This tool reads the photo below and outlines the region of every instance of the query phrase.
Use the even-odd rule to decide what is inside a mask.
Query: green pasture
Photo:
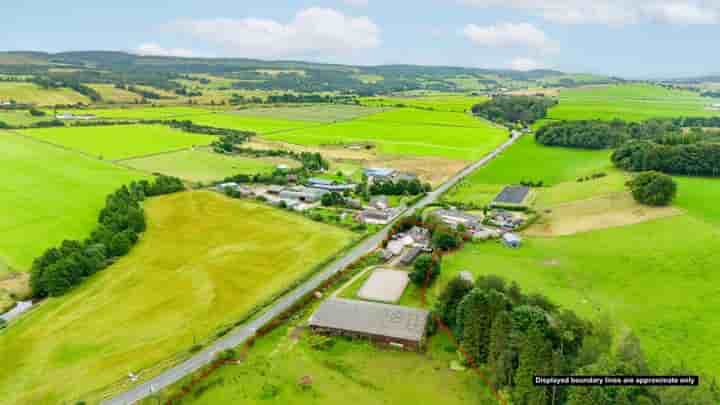
[[[459,124],[455,126],[445,114],[416,110],[417,121],[409,120],[405,112],[399,109],[387,112],[373,115],[367,118],[334,124],[307,128],[267,135],[268,139],[277,140],[306,145],[331,145],[369,143],[376,145],[380,153],[396,155],[431,156],[462,160],[474,160],[486,154],[507,138],[506,130],[472,118],[472,127],[463,122],[466,116],[462,114],[454,114]],[[435,122],[434,114],[440,115]]]
[[[90,99],[87,97],[68,88],[52,89],[44,89],[33,83],[23,82],[0,82],[0,102],[13,100],[18,103],[31,104],[42,106],[56,105],[60,104],[64,105],[82,103],[90,103]]]
[[[121,119],[134,120],[173,119],[184,120],[197,115],[205,115],[213,113],[208,109],[189,107],[149,107],[144,106],[140,107],[105,108],[95,109],[58,109],[57,113],[91,114],[103,119]]]
[[[475,117],[470,114],[446,111],[430,111],[417,109],[399,108],[378,114],[374,114],[364,118],[361,120],[378,123],[401,124],[417,124],[442,127],[457,127],[486,128],[494,125],[480,118]]]
[[[99,93],[102,98],[102,102],[107,103],[132,103],[143,98],[140,95],[123,89],[118,89],[112,84],[86,84]]]
[[[515,144],[487,165],[473,173],[451,190],[446,198],[453,201],[468,202],[473,202],[481,205],[486,204],[501,190],[503,185],[517,184],[524,180],[536,181],[543,181],[544,185],[555,185],[566,182],[576,182],[577,178],[601,172],[609,173],[612,168],[610,160],[611,151],[595,151],[543,146],[536,143],[533,136],[526,135]],[[587,191],[586,195],[591,195],[602,190],[589,186],[583,186]],[[604,181],[616,181],[616,177]],[[567,193],[576,192],[571,190]]]
[[[586,317],[597,318],[608,315],[620,333],[631,330],[639,336],[651,362],[658,367],[685,364],[695,373],[720,376],[720,351],[713,350],[720,336],[720,321],[716,315],[720,307],[720,296],[717,291],[720,275],[716,270],[720,264],[720,252],[717,248],[720,237],[720,230],[689,215],[682,215],[635,225],[554,238],[526,238],[521,249],[509,249],[496,242],[471,245],[443,260],[443,274],[431,293],[436,296],[441,287],[460,271],[469,269],[474,275],[496,274],[518,282],[523,289],[544,294],[556,302]]]
[[[490,405],[498,403],[489,389],[473,370],[453,371],[449,365],[458,358],[453,342],[442,331],[429,341],[428,353],[424,354],[379,348],[363,341],[352,341],[336,338],[331,348],[324,350],[312,348],[313,336],[308,332],[284,326],[257,341],[240,364],[222,367],[197,384],[178,404],[280,404],[299,405],[322,404],[349,404],[364,405],[391,404],[395,405],[436,404]],[[144,400],[143,405],[163,405],[172,393],[180,390],[176,385],[172,390]],[[309,387],[301,387],[298,382],[307,375],[312,382]]]
[[[299,215],[259,204],[226,198],[218,193],[199,190],[150,199],[145,204],[149,228],[131,253],[63,297],[49,299],[0,334],[0,390],[5,404],[54,403],[75,403],[78,399],[96,403],[107,393],[129,387],[128,372],[134,372],[144,377],[169,365],[168,359],[185,356],[193,345],[215,337],[222,328],[239,320],[253,307],[284,288],[351,242],[351,233],[339,228],[311,221]]]
[[[23,130],[22,133],[37,139],[91,155],[102,159],[115,160],[189,148],[198,145],[208,145],[217,138],[213,136],[186,132],[163,125],[114,125],[112,126],[98,126],[76,127],[48,128]]]
[[[629,84],[623,85],[597,86],[562,90],[560,94],[559,105],[549,111],[548,118],[556,120],[575,120],[594,119],[611,120],[617,118],[632,121],[639,121],[652,118],[689,116],[708,116],[720,114],[718,111],[711,111],[707,107],[714,103],[712,99],[700,97],[697,93],[684,90],[673,90],[647,84]]]
[[[473,105],[487,101],[489,99],[484,96],[473,96],[449,94],[443,94],[439,95],[435,95],[416,97],[368,97],[360,99],[361,104],[370,106],[381,107],[389,107],[402,106],[436,110],[439,111],[464,112],[469,111]]]
[[[229,112],[230,113],[220,113],[205,115],[199,115],[188,119],[197,124],[202,125],[239,130],[251,131],[263,134],[268,133],[281,132],[296,129],[316,126],[325,124],[318,122],[311,122],[295,120],[275,118],[264,116],[251,116]]]
[[[316,104],[312,105],[283,106],[256,108],[249,108],[232,111],[231,114],[247,117],[266,118],[284,120],[290,120],[331,123],[329,122],[348,120],[373,114],[383,111],[383,108],[378,108],[339,104]]]
[[[34,259],[47,249],[58,244],[64,239],[81,239],[87,236],[97,222],[97,216],[105,201],[106,196],[122,185],[146,176],[116,166],[6,132],[0,131],[0,171],[3,185],[0,189],[0,204],[7,214],[0,216],[0,276],[3,271],[3,261],[15,270],[27,270]]]
[[[41,117],[37,117],[33,116],[26,110],[0,110],[0,122],[3,122],[11,126],[26,126],[31,125],[36,122],[46,120],[50,120],[54,118],[52,115],[48,115]]]
[[[231,156],[215,153],[209,150],[184,150],[176,152],[156,155],[142,158],[125,160],[122,164],[151,173],[160,173],[181,178],[189,181],[206,182],[221,180],[226,177],[239,174],[251,174],[271,172],[281,163],[291,167],[299,165],[297,161],[277,158],[253,158],[238,156]]]

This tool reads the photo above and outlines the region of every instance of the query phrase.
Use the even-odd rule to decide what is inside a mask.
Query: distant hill
[[[362,95],[387,94],[395,92],[428,91],[455,92],[489,92],[507,89],[550,86],[574,87],[578,85],[612,83],[619,80],[611,77],[582,74],[570,74],[553,70],[514,71],[505,69],[484,69],[463,67],[404,65],[359,66],[292,61],[270,61],[241,58],[191,58],[147,56],[111,51],[76,51],[59,53],[27,52],[0,52],[0,74],[52,78],[83,83],[99,83],[152,86],[168,91],[182,89],[179,80],[190,80],[203,83],[213,79],[197,75],[209,75],[226,79],[226,89],[309,92],[338,92]]]

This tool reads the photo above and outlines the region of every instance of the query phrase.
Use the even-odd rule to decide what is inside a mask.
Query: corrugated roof
[[[531,188],[524,186],[506,186],[501,192],[492,202],[499,203],[521,204],[525,199]]]
[[[324,301],[310,319],[310,326],[335,329],[352,332],[420,342],[424,336],[429,315],[429,311],[420,309],[401,306],[344,299],[333,298]]]

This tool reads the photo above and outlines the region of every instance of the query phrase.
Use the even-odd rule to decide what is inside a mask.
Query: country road
[[[176,382],[185,376],[192,373],[211,362],[217,354],[227,349],[241,345],[260,328],[291,307],[302,297],[318,288],[328,279],[355,261],[377,248],[384,238],[388,235],[391,225],[388,225],[376,234],[370,237],[349,251],[341,258],[331,263],[322,271],[279,299],[266,310],[263,315],[248,322],[234,329],[225,336],[180,364],[169,369],[157,376],[111,399],[105,400],[102,404],[111,405],[127,405],[135,403]],[[521,135],[508,140],[482,159],[465,168],[435,190],[430,192],[418,202],[407,208],[404,214],[426,206],[435,201],[461,180],[496,157],[521,137]]]

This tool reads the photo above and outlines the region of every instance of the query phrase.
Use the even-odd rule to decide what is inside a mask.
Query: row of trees
[[[33,262],[30,281],[33,297],[38,298],[62,295],[88,277],[107,266],[116,258],[128,253],[146,227],[145,217],[141,202],[147,197],[176,192],[185,189],[181,180],[173,177],[161,176],[151,182],[144,180],[122,187],[107,197],[105,206],[99,214],[97,226],[88,238],[82,241],[74,240],[65,240],[57,247],[50,248]]]
[[[32,79],[32,82],[44,89],[51,89],[67,87],[90,98],[94,102],[102,101],[102,97],[97,91],[90,87],[85,85],[79,81],[64,78],[39,76]]]
[[[473,365],[487,368],[496,388],[508,393],[514,405],[566,404],[571,405],[650,404],[712,404],[720,400],[720,392],[716,385],[708,384],[701,389],[694,387],[689,388],[673,387],[664,388],[630,387],[534,386],[533,381],[535,375],[650,375],[653,371],[648,366],[638,339],[631,333],[626,335],[618,342],[613,342],[613,333],[609,322],[602,321],[595,324],[582,320],[572,311],[562,310],[541,294],[524,294],[516,283],[508,285],[504,279],[496,276],[485,276],[472,283],[459,277],[451,281],[441,294],[434,309],[435,316],[452,330]],[[707,402],[692,402],[701,397]]]
[[[473,114],[478,115],[489,120],[502,123],[509,122],[513,123],[530,124],[539,119],[544,118],[547,114],[547,110],[557,104],[556,100],[550,98],[533,96],[498,96],[487,102],[474,105],[472,109]]]
[[[564,121],[560,122],[554,122],[542,127],[536,131],[535,138],[538,143],[548,146],[555,146],[574,147],[590,149],[604,149],[617,147],[628,138],[627,128],[623,125],[617,125],[617,122],[597,121]]]
[[[405,178],[397,181],[380,181],[374,182],[367,187],[368,191],[370,195],[406,195],[415,196],[430,191],[432,187],[428,184],[422,184],[419,179],[406,180]]]
[[[300,162],[305,170],[312,172],[315,171],[324,171],[328,169],[330,165],[328,161],[322,157],[321,153],[305,152],[297,152],[289,150],[280,149],[266,150],[262,150],[247,148],[236,148],[235,152],[239,154],[246,155],[258,158],[261,157],[282,157],[292,159]]]

